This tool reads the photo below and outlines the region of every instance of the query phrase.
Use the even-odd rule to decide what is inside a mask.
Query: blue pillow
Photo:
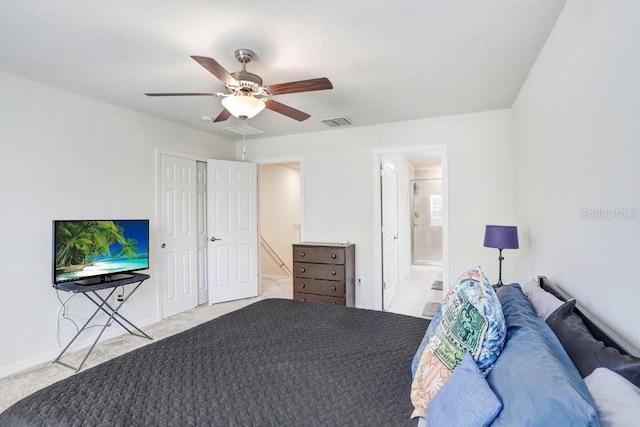
[[[543,320],[539,318],[530,302],[522,292],[518,284],[500,287],[497,293],[502,305],[507,327],[507,342],[492,371],[486,379],[504,407],[494,422],[494,426],[533,425],[545,426],[556,425],[599,426],[595,404],[585,384],[575,366],[553,332]]]
[[[426,418],[428,426],[443,426],[470,427],[487,426],[494,420],[502,408],[502,404],[490,388],[472,356],[468,352],[459,366],[455,368],[451,377],[437,393],[430,403]]]
[[[431,338],[435,333],[436,327],[442,318],[442,303],[438,307],[434,316],[430,322],[420,345],[414,356],[411,366],[412,380],[415,376],[416,370],[421,358],[423,353]]]

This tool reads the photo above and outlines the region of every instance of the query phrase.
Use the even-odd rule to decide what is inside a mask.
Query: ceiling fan
[[[218,122],[226,120],[232,115],[244,120],[253,117],[265,108],[299,121],[307,120],[311,115],[271,99],[275,95],[331,89],[334,87],[326,77],[264,86],[263,81],[258,75],[246,71],[246,66],[255,56],[254,52],[248,49],[236,49],[235,54],[236,59],[242,64],[242,70],[230,73],[214,59],[200,56],[190,56],[197,62],[224,83],[228,93],[146,93],[147,96],[205,96],[222,97],[222,103],[225,108],[213,121]]]

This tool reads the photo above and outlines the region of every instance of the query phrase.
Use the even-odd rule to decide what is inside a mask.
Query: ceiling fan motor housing
[[[238,81],[240,91],[241,90],[247,90],[253,93],[257,93],[262,86],[263,82],[261,78],[255,74],[244,71],[231,72],[231,76]],[[228,90],[233,91],[238,89],[237,87],[226,85]]]

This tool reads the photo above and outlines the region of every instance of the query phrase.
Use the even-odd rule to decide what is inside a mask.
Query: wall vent
[[[346,117],[337,117],[339,118],[335,118],[323,120],[321,122],[330,127],[335,127],[348,126],[354,124],[351,120]]]

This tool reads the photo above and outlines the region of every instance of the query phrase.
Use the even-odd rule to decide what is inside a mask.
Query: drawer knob
[[[305,252],[301,252],[300,255],[302,257],[306,256],[305,255]]]
[[[300,286],[300,288],[305,288],[306,285],[303,283],[301,283]]]
[[[330,289],[332,289],[332,291],[336,291],[338,289],[334,286]]]
[[[301,272],[305,272],[306,271],[304,267],[303,266],[300,270]]]
[[[332,305],[337,305],[337,303],[335,302],[333,302]]]
[[[331,274],[333,275],[336,275],[336,271],[334,270],[333,269]]]
[[[338,258],[337,257],[337,255],[335,254],[331,254],[331,258],[334,259]]]

